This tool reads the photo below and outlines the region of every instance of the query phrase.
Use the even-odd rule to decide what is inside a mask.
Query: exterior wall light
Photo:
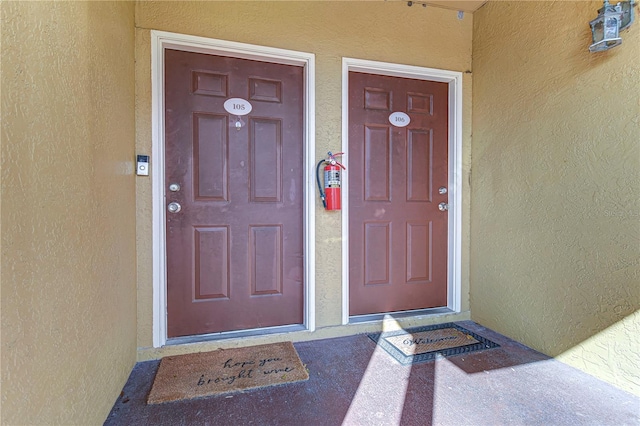
[[[598,16],[590,22],[593,43],[588,48],[592,52],[604,51],[619,45],[622,43],[622,39],[618,33],[630,26],[634,19],[634,0],[624,1],[618,3],[614,6],[609,3],[608,0],[604,0],[603,7],[598,10]]]

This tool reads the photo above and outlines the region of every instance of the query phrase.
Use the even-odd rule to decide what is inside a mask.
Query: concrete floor
[[[497,343],[501,347],[405,366],[401,365],[365,335],[297,343],[295,347],[311,375],[308,381],[213,397],[151,405],[145,403],[160,361],[140,362],[136,366],[104,425],[391,425],[599,425],[640,425],[640,399],[472,322],[456,323]]]

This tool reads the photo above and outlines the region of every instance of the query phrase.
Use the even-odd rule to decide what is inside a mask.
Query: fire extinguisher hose
[[[321,200],[322,200],[323,206],[326,210],[326,204],[325,195],[323,191],[321,183],[319,174],[321,165],[327,160],[323,159],[318,162],[316,169],[316,178],[317,184],[319,191]]]

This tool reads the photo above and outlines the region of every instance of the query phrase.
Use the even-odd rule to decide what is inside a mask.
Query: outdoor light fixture
[[[592,52],[604,51],[619,45],[622,43],[622,39],[618,33],[630,26],[634,18],[634,0],[624,1],[620,2],[615,5],[611,5],[608,0],[604,0],[603,7],[598,10],[598,16],[590,22],[593,42],[588,49]]]

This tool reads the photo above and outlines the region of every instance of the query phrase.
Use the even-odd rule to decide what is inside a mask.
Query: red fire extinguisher
[[[341,169],[346,170],[346,169],[342,164],[337,161],[335,157],[343,155],[343,153],[336,153],[328,152],[328,158],[319,161],[316,168],[316,173],[317,183],[323,205],[326,210],[341,210]],[[319,174],[320,168],[323,163],[325,163],[324,172],[324,191],[320,182],[320,178]]]

